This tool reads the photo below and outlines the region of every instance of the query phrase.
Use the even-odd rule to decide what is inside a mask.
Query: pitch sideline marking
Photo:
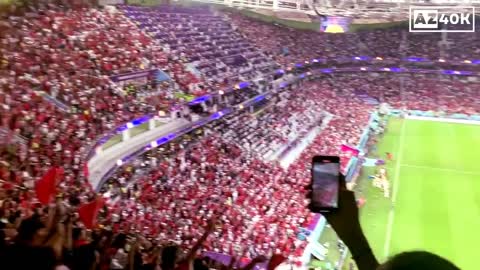
[[[394,182],[394,187],[392,191],[392,205],[395,203],[398,192],[399,184],[399,179],[401,163],[400,162],[402,158],[405,140],[405,133],[406,119],[403,119],[401,129],[400,136],[400,140],[397,153],[399,153],[396,161],[395,168],[395,172],[393,180]],[[394,210],[395,209],[391,208],[388,217],[387,228],[384,249],[384,258],[388,258],[390,247],[393,227],[394,217]]]
[[[445,168],[437,167],[426,166],[416,165],[404,164],[399,165],[402,167],[413,168],[426,169],[442,171],[447,172],[452,172],[462,174],[476,175],[480,175],[480,171],[465,171],[454,169]]]

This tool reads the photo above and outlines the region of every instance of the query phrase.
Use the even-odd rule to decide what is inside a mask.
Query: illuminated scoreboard
[[[320,23],[320,32],[335,33],[344,33],[349,31],[349,27],[352,21],[352,19],[347,17],[331,16],[325,16]]]

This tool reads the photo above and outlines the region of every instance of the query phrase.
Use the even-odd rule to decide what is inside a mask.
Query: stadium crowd
[[[228,11],[226,14],[236,29],[252,42],[264,50],[274,59],[283,66],[306,61],[310,61],[315,58],[332,59],[344,58],[351,59],[357,56],[367,56],[384,61],[396,61],[408,57],[413,57],[429,59],[435,61],[437,66],[453,60],[460,61],[470,60],[480,53],[479,36],[466,33],[448,33],[447,43],[442,42],[442,36],[435,33],[409,33],[403,26],[367,31],[352,32],[341,34],[317,33],[313,34],[309,31],[301,31],[275,24],[260,21]],[[468,61],[467,66],[472,63]]]
[[[251,113],[246,109],[145,154],[120,169],[104,185],[99,197],[88,184],[84,157],[89,145],[105,132],[136,117],[168,108],[177,102],[168,89],[161,90],[159,99],[140,99],[128,94],[109,80],[109,76],[143,69],[158,68],[168,72],[182,91],[189,94],[204,94],[211,85],[215,90],[246,80],[269,77],[273,67],[311,58],[312,51],[326,57],[341,56],[355,47],[359,55],[371,49],[374,54],[393,58],[402,53],[394,40],[402,40],[401,30],[382,30],[353,35],[318,35],[318,42],[312,41],[311,35],[290,29],[259,23],[229,13],[236,27],[232,28],[222,17],[202,8],[200,13],[209,26],[194,25],[193,8],[173,8],[151,9],[121,6],[124,13],[103,9],[65,9],[50,5],[38,5],[34,11],[22,16],[12,16],[2,22],[1,44],[0,99],[1,135],[5,142],[0,148],[0,217],[1,221],[0,254],[13,254],[11,258],[1,257],[2,261],[15,261],[19,270],[22,264],[39,263],[35,269],[50,269],[61,264],[71,269],[124,269],[135,264],[134,269],[155,269],[160,257],[163,270],[174,268],[177,249],[165,243],[172,242],[183,251],[190,250],[185,257],[192,259],[199,248],[253,259],[260,255],[281,254],[286,257],[298,257],[307,243],[297,238],[300,228],[308,225],[312,218],[307,209],[303,188],[310,180],[310,158],[319,153],[341,156],[344,168],[350,157],[340,151],[341,144],[356,145],[375,105],[364,102],[357,91],[394,107],[471,114],[480,111],[480,104],[473,102],[478,84],[455,80],[450,76],[439,79],[420,75],[407,75],[400,78],[393,75],[368,76],[351,74],[331,75],[295,86],[262,103]],[[264,157],[303,137],[324,120],[327,113],[333,117],[300,157],[286,169]],[[43,205],[36,200],[35,183],[52,169],[59,167],[56,203]],[[406,54],[432,58],[445,57],[429,46],[437,46],[435,37],[411,35]],[[455,60],[479,53],[477,35],[459,41],[462,50],[446,50],[447,56]],[[254,85],[244,92],[236,92],[229,104],[235,105],[260,93]],[[226,64],[217,58],[243,56],[242,64]],[[98,220],[99,227],[86,224],[85,212],[95,212],[90,219]],[[30,251],[36,260],[22,262],[18,254]],[[186,69],[187,63],[195,66],[203,75],[198,78]],[[177,40],[188,42],[203,44],[190,48],[181,48]],[[199,259],[197,267],[202,269],[211,261]],[[279,52],[277,43],[289,48],[288,53]],[[214,236],[206,240],[203,226]],[[128,17],[139,21],[140,30]],[[52,247],[52,253],[40,245]],[[242,39],[232,48],[231,42]],[[39,247],[31,250],[27,246]]]

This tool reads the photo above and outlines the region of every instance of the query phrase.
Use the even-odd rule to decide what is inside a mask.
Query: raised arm
[[[195,257],[197,252],[213,230],[214,230],[215,225],[215,221],[212,219],[213,220],[209,220],[206,228],[204,233],[201,237],[195,244],[189,252],[185,260],[189,262],[191,262]]]
[[[323,214],[326,219],[342,241],[346,244],[353,256],[359,270],[375,270],[379,265],[361,228],[359,217],[359,212],[353,191],[347,190],[345,183],[344,177],[342,174],[340,183],[339,200],[339,205],[338,210]],[[309,207],[312,212],[319,212],[311,204]],[[310,191],[311,193],[311,187],[309,187]]]

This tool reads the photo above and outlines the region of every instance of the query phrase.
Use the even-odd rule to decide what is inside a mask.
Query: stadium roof
[[[309,15],[316,15],[317,13],[328,16],[345,16],[357,19],[367,19],[389,21],[407,20],[410,6],[438,5],[445,6],[474,6],[480,9],[480,0],[426,0],[424,1],[418,0],[328,0],[192,0],[198,2],[211,3],[241,8],[248,8],[258,10],[269,10],[277,12],[290,12],[305,13]]]

